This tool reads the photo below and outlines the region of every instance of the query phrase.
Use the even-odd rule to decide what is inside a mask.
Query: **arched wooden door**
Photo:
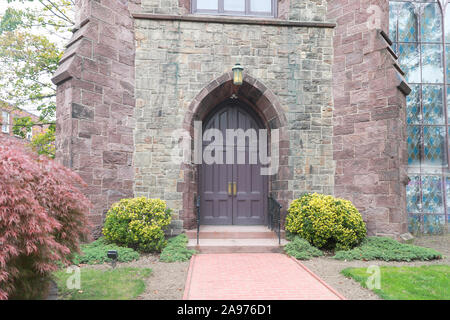
[[[240,129],[240,134],[244,133],[251,134],[251,130],[257,134],[259,130],[264,128],[262,121],[248,106],[241,102],[234,100],[229,100],[214,109],[203,123],[203,151],[208,148],[214,147],[215,152],[207,153],[213,155],[214,159],[223,159],[223,163],[205,163],[205,157],[199,167],[199,190],[201,198],[200,208],[201,216],[201,224],[214,225],[261,225],[266,223],[268,183],[268,177],[260,174],[261,165],[258,153],[259,144],[250,146],[250,139],[246,137],[244,145],[239,146],[236,138],[232,144],[227,138],[227,129]],[[221,133],[223,140],[212,138],[205,139],[208,134],[208,129],[217,129]],[[232,161],[227,161],[227,157],[231,160],[231,155],[235,156]],[[241,157],[240,162],[237,157]]]

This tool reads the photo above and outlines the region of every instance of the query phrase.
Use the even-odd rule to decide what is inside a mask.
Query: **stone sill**
[[[219,16],[197,15],[167,15],[144,13],[132,13],[133,18],[138,19],[158,20],[173,21],[202,22],[206,23],[229,24],[238,24],[276,26],[283,27],[302,27],[325,28],[335,28],[337,24],[328,22],[311,22],[293,21],[268,18],[261,18],[239,17]]]

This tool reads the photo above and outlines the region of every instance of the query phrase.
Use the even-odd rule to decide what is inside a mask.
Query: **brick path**
[[[243,253],[239,254],[200,254],[192,257],[183,299],[196,300],[235,300],[239,299],[246,300],[286,300],[293,299],[298,300],[345,299],[326,284],[299,262],[294,259],[282,254],[272,253]]]

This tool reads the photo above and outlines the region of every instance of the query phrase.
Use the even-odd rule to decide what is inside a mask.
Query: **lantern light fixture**
[[[237,62],[233,68],[232,67],[233,75],[233,84],[238,86],[243,84],[243,72],[244,68],[238,63]]]
[[[117,250],[108,250],[107,255],[108,258],[111,259],[111,264],[113,268],[115,268],[118,258],[118,254]]]

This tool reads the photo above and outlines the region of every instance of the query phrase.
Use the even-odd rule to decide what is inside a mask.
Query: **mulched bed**
[[[147,280],[145,292],[136,299],[141,300],[178,300],[183,298],[184,289],[189,265],[189,261],[183,262],[164,263],[159,261],[159,255],[147,254],[142,254],[140,259],[137,261],[122,263],[117,263],[116,267],[128,267],[151,268],[152,272],[150,276]],[[108,264],[102,264],[100,265],[86,265],[82,267],[88,268],[107,269],[112,267]]]

